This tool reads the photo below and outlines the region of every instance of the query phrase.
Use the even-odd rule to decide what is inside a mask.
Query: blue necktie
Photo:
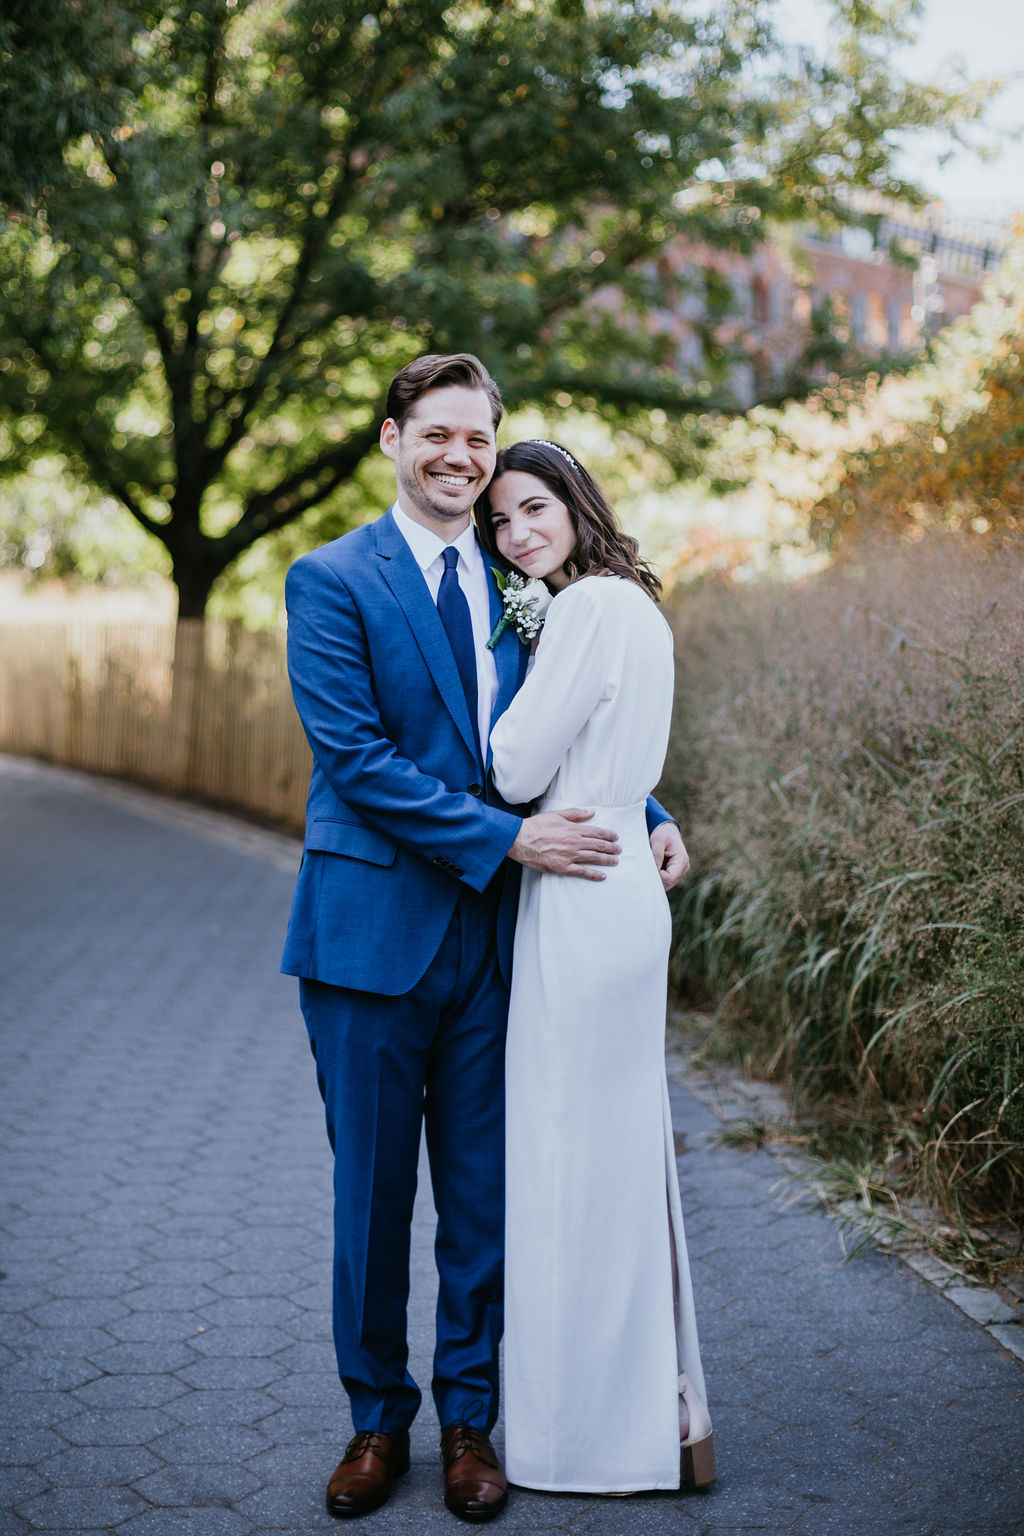
[[[477,661],[469,605],[460,585],[457,574],[458,551],[450,545],[444,552],[444,570],[438,591],[437,608],[447,634],[469,708],[475,738],[479,752],[479,740],[477,716]]]

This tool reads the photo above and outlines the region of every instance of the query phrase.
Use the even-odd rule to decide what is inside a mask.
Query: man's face
[[[492,476],[496,457],[496,443],[490,403],[484,391],[458,386],[446,386],[425,392],[413,405],[401,428],[389,417],[381,429],[381,450],[395,462],[398,494],[403,510],[414,520],[432,529],[450,543],[468,524],[473,504]]]

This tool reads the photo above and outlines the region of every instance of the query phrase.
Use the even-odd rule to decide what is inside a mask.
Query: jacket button
[[[480,797],[483,793],[483,787],[478,783],[473,782],[468,787],[468,793],[475,797]]]

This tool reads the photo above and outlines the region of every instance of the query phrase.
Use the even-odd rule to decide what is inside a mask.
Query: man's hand
[[[684,878],[690,866],[690,860],[677,825],[671,821],[665,821],[656,826],[650,836],[651,849],[665,890],[670,890]]]
[[[617,863],[620,847],[616,832],[587,824],[593,816],[593,811],[573,808],[562,811],[537,814],[524,820],[519,834],[509,851],[509,857],[527,867],[545,872],[573,876],[594,881],[606,879],[599,866],[612,866]]]

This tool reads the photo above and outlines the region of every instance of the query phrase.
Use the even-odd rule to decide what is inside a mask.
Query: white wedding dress
[[[679,1371],[705,1399],[663,1061],[670,915],[645,828],[645,799],[660,777],[668,739],[673,689],[672,634],[656,606],[634,582],[594,575],[564,588],[550,605],[532,671],[491,734],[494,779],[505,799],[547,810],[576,806],[594,810],[594,823],[617,831],[623,854],[601,883],[524,871],[516,934],[507,1052],[507,1189],[504,1401],[507,1473],[513,1483],[540,1490],[603,1492],[677,1488],[680,1482]]]

